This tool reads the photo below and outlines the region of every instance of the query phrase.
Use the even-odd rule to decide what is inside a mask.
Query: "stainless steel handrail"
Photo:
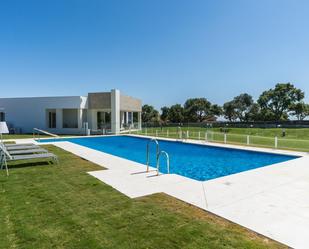
[[[156,144],[156,163],[158,162],[159,152],[159,141],[158,143],[157,139],[152,138],[148,141],[146,149],[146,153],[147,163],[146,162],[147,168],[147,172],[149,172],[149,145],[151,142],[155,142]]]
[[[59,136],[55,134],[36,128],[33,128],[33,137],[35,141],[36,137],[36,132],[38,136],[38,140],[40,141],[40,133],[44,133],[43,134],[51,136],[55,138],[59,138]]]
[[[170,162],[168,153],[164,151],[160,151],[157,162],[157,175],[159,175],[160,165],[160,157],[161,155],[165,155],[167,164],[167,172],[169,175],[170,171]]]

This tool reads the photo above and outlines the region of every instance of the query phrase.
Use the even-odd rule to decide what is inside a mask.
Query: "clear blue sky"
[[[118,88],[126,94],[139,97],[146,103],[152,104],[157,107],[184,102],[187,97],[207,97],[210,101],[222,104],[241,92],[247,92],[256,97],[264,90],[272,87],[278,82],[291,82],[307,92],[307,101],[309,101],[309,1],[287,0],[198,0],[194,1],[170,0],[122,0],[43,0],[0,1],[0,97],[62,95],[84,95],[92,91],[101,91]]]

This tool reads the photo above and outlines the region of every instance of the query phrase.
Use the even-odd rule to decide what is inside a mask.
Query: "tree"
[[[237,118],[237,116],[235,110],[235,106],[233,101],[228,101],[230,102],[226,102],[223,106],[223,111],[224,117],[230,121],[231,122],[235,121]]]
[[[165,122],[168,121],[169,117],[169,114],[170,108],[165,106],[161,108],[161,114],[160,116],[161,120]]]
[[[249,113],[253,107],[254,103],[252,96],[246,93],[243,93],[238,96],[234,97],[234,99],[233,100],[226,103],[225,102],[224,108],[223,106],[224,110],[225,117],[231,121],[235,121],[237,119],[242,122],[246,121],[246,123],[249,119]]]
[[[299,89],[295,88],[293,84],[289,83],[278,83],[274,88],[263,92],[261,96],[259,97],[258,102],[261,108],[261,113],[266,113],[269,115],[264,119],[270,118],[274,121],[286,120],[288,117],[288,113],[293,106],[299,102],[304,98],[304,93]]]
[[[176,105],[172,105],[169,109],[169,121],[173,123],[180,123],[184,121],[184,108],[179,104],[174,104]]]
[[[187,100],[184,105],[185,115],[185,117],[186,121],[191,122],[202,122],[206,117],[210,115],[211,103],[205,98],[193,98]]]
[[[216,104],[215,104],[211,106],[210,111],[210,115],[214,117],[218,117],[222,115],[223,113],[222,107]]]
[[[246,117],[247,115],[247,121],[253,122],[256,121],[263,121],[261,115],[261,111],[260,107],[257,103],[253,103],[249,110],[248,111]]]
[[[309,116],[309,104],[305,104],[304,102],[300,102],[295,104],[290,108],[291,110],[291,115],[296,117],[299,120],[303,120],[307,117]]]
[[[143,105],[142,108],[142,122],[146,123],[149,122],[157,122],[159,118],[159,114],[157,110],[155,110],[153,106],[149,105]]]
[[[248,121],[248,114],[250,111],[254,102],[252,96],[246,93],[242,94],[241,94],[233,99],[234,106],[235,110],[235,113],[240,122]]]

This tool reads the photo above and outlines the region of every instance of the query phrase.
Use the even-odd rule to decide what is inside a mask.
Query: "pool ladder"
[[[149,156],[149,146],[151,142],[154,142],[156,145],[156,161],[157,175],[159,175],[160,165],[160,158],[163,154],[166,158],[167,165],[167,169],[168,175],[170,172],[170,162],[168,153],[164,151],[160,151],[159,143],[156,138],[152,138],[148,141],[146,149],[146,153],[147,163],[146,161],[147,168],[147,172],[149,172],[149,165],[150,161]]]
[[[165,155],[167,164],[167,172],[169,175],[170,171],[170,162],[168,153],[164,151],[160,151],[157,161],[157,175],[159,175],[160,163],[160,157],[161,155]]]

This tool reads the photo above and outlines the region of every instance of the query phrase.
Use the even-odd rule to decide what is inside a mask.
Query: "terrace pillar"
[[[138,112],[138,129],[141,130],[142,128],[142,123],[141,116],[141,112]]]
[[[77,113],[78,117],[78,129],[81,131],[83,127],[83,122],[82,124],[83,120],[83,110],[82,109],[78,109],[78,115]]]
[[[134,118],[133,114],[135,113],[131,112],[131,123],[133,128],[134,126]]]
[[[129,112],[126,112],[126,124],[129,124]]]
[[[125,117],[123,116],[125,116],[123,111],[121,111],[121,127],[122,129],[125,122]]]
[[[120,91],[115,89],[114,88],[111,92],[111,130],[113,134],[119,134],[120,132]]]

